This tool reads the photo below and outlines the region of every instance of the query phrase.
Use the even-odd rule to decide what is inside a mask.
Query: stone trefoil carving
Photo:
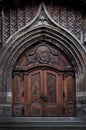
[[[38,19],[38,25],[48,25],[48,21],[45,15],[44,7],[43,9],[42,7],[41,12]]]

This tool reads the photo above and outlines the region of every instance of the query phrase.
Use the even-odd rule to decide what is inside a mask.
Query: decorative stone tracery
[[[1,15],[2,21],[1,26],[3,23],[3,28],[0,27],[0,30],[2,30],[2,36],[1,34],[2,40],[3,45],[6,44],[7,40],[15,33],[21,29],[25,26],[29,24],[35,17],[36,16],[37,16],[38,11],[40,7],[38,6],[40,6],[40,2],[36,3],[36,1],[34,1],[34,8],[33,6],[33,2],[28,2],[26,5],[22,6],[18,5],[20,6],[15,6],[12,8],[3,9]],[[76,36],[79,41],[83,42],[86,39],[84,39],[86,31],[83,25],[83,15],[80,11],[76,10],[71,7],[72,8],[68,8],[59,4],[59,3],[54,4],[53,2],[50,2],[54,5],[49,5],[45,2],[46,7],[50,16],[51,16],[54,21],[66,29],[74,35]]]

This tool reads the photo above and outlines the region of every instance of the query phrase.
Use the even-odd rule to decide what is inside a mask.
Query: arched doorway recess
[[[36,46],[26,50],[21,55],[18,59],[13,70],[13,81],[12,79],[13,91],[13,102],[12,100],[13,106],[13,115],[16,116],[58,116],[75,116],[75,87],[75,76],[74,69],[72,65],[61,50],[59,50],[55,47],[50,46],[50,44],[42,41]]]
[[[42,60],[46,63],[46,65],[43,65],[40,60],[40,64],[42,65],[35,66],[35,69],[31,68],[31,70],[28,68],[18,72],[24,73],[22,72],[26,72],[31,74],[30,75],[37,72],[38,70],[38,74],[41,75],[48,75],[46,74],[50,71],[51,74],[55,77],[55,76],[60,77],[57,75],[61,75],[64,80],[66,79],[67,75],[70,75],[68,79],[69,82],[70,78],[74,81],[71,84],[75,81],[73,79],[75,75],[75,80],[77,80],[73,88],[70,89],[74,89],[73,94],[75,95],[75,89],[77,85],[80,86],[82,81],[82,85],[85,86],[85,82],[83,83],[85,80],[86,70],[86,59],[85,55],[86,53],[83,47],[77,39],[69,32],[68,31],[57,24],[56,24],[48,14],[44,4],[41,4],[37,15],[34,19],[30,24],[26,26],[22,29],[17,32],[11,37],[9,38],[7,42],[3,48],[2,52],[2,56],[0,60],[0,74],[2,78],[1,81],[1,88],[3,92],[3,96],[10,109],[9,110],[10,116],[12,116],[12,107],[14,99],[12,101],[12,95],[13,97],[12,91],[13,93],[12,77],[12,73],[14,77],[16,69],[15,70],[15,65],[20,57],[23,57],[23,55],[26,50],[31,51],[29,50],[35,47],[35,51],[34,54],[37,50],[37,46],[39,50],[39,47],[40,45],[47,49],[47,51],[55,57],[55,56],[58,57],[57,59],[59,59],[61,54],[60,53],[62,53],[63,59],[67,59],[65,60],[69,63],[68,65],[72,67],[72,69],[68,68],[64,68],[63,70],[62,66],[56,68],[56,66],[50,65],[52,62],[48,65],[47,64],[43,58],[48,56],[43,56]],[[69,104],[65,104],[69,106],[67,109],[65,109],[63,104],[62,108],[62,112],[60,113],[66,113],[66,114],[62,114],[62,115],[57,112],[58,113],[56,116],[74,116],[75,111],[75,105],[74,107],[75,101],[76,100],[71,100],[73,101],[73,105],[71,101]],[[19,115],[23,116],[25,112],[25,110],[27,111],[26,107],[24,111],[23,107],[21,110],[18,106],[18,109],[16,108],[18,110],[17,114],[20,113]],[[50,50],[54,51],[54,49],[58,52],[60,52],[55,54],[50,53]],[[38,107],[40,111],[45,111],[44,110],[44,107],[42,108],[43,110],[39,107]],[[51,109],[52,114],[55,109],[54,107],[52,111]],[[23,74],[19,74],[21,78]],[[42,43],[43,42],[46,44],[42,45]],[[51,116],[55,116],[55,113],[54,115],[48,115]],[[29,56],[33,56],[33,52],[32,54]],[[81,78],[80,82],[78,82],[80,78]],[[63,92],[62,92],[63,98],[64,96]],[[72,95],[74,99],[76,97]],[[24,94],[25,93],[22,93],[22,97]],[[69,114],[67,114],[67,113],[69,110]],[[70,105],[72,105],[71,109],[70,106]],[[74,113],[71,114],[71,112],[74,112]],[[58,81],[58,77],[56,80]],[[43,103],[43,99],[39,99],[42,100]],[[62,64],[64,64],[63,61]],[[56,109],[58,110],[60,108]],[[43,116],[43,114],[40,115]],[[62,73],[65,72],[64,74]],[[69,73],[71,72],[72,74]],[[19,77],[18,78],[20,81]],[[14,83],[14,78],[13,81]],[[43,86],[44,87],[47,85]],[[14,108],[13,111],[15,108],[14,106]],[[44,67],[44,71],[43,69]],[[82,79],[81,77],[82,75]]]

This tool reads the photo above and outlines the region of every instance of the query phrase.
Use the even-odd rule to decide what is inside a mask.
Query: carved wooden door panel
[[[30,77],[29,79],[30,81],[29,90],[31,90],[31,99],[28,100],[31,100],[31,116],[58,116],[58,100],[57,102],[58,98],[58,93],[59,89],[58,91],[57,77],[58,77],[56,72],[49,70],[38,70],[34,71],[30,73]],[[61,95],[63,94],[59,94],[59,98]]]
[[[37,71],[32,71],[34,72],[30,73],[30,80],[29,78],[30,82],[30,86],[29,87],[31,88],[29,88],[31,95],[31,100],[30,98],[31,102],[30,105],[31,103],[31,114],[30,112],[31,116],[43,116],[43,101],[41,99],[41,93],[43,93],[43,75],[42,70],[35,70]]]
[[[57,94],[57,90],[56,92],[57,86],[57,74],[54,72],[49,70],[45,70],[44,73],[44,101],[43,99],[44,103],[44,115],[47,116],[57,116],[57,109],[58,105],[57,107],[57,101],[56,100],[58,99],[56,99],[58,95]]]
[[[45,68],[41,69],[35,70],[29,73],[30,72],[26,72],[22,73],[20,72],[14,73],[13,80],[13,89],[14,87],[13,94],[13,115],[16,116],[37,116],[35,117],[44,116],[51,117],[51,116],[55,117],[56,116],[74,116],[75,111],[74,109],[75,107],[74,102],[75,98],[74,91],[74,79],[72,75],[65,75],[61,73],[58,73],[54,71],[47,69],[43,69]]]
[[[44,115],[47,116],[55,116],[53,117],[58,116],[64,116],[63,109],[63,87],[62,82],[63,84],[63,78],[59,78],[59,76],[56,72],[49,70],[45,70],[44,73],[44,81],[47,81],[45,82],[44,83],[44,94],[46,98],[47,96],[47,102],[45,99],[44,104],[44,113],[45,111]],[[63,77],[62,74],[61,76]]]
[[[54,116],[52,117],[59,116],[75,116],[75,103],[76,99],[75,94],[75,79],[73,66],[67,57],[62,51],[43,42],[41,44],[26,50],[26,51],[21,54],[15,65],[13,70],[12,85],[12,98],[13,96],[12,104],[13,116],[38,116],[36,117],[43,116]]]
[[[43,116],[43,103],[41,99],[41,93],[43,93],[43,75],[42,70],[35,70],[30,73],[26,72],[24,73],[17,72],[19,73],[14,73],[13,78],[13,115],[16,116]]]

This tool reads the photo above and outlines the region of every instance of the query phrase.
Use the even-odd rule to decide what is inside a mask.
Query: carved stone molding
[[[44,13],[45,11],[43,5],[43,1],[39,0],[27,1],[27,2],[23,0],[23,4],[21,1],[13,2],[6,0],[8,1],[3,0],[6,5],[1,4],[0,5],[1,6],[3,5],[3,10],[2,8],[1,15],[2,23],[0,22],[1,23],[0,30],[2,31],[1,34],[1,42],[3,47],[6,43],[7,44],[8,39],[12,37],[11,36],[21,29],[22,29],[33,21],[39,14],[40,7],[42,7],[40,15],[39,20],[37,21],[39,25],[46,24],[46,25],[50,23],[49,22],[44,15],[46,13]],[[83,27],[83,18],[82,11],[74,9],[73,7],[71,8],[63,7],[61,2],[61,6],[58,1],[54,3],[52,0],[48,1],[50,2],[48,4],[46,0],[44,0],[46,7],[47,11],[52,19],[58,24],[69,31],[72,34],[80,41],[82,42],[86,40],[84,40],[85,34],[85,27]],[[11,7],[9,7],[10,5],[11,3]],[[63,3],[65,3],[64,0]],[[22,4],[17,4],[20,3]],[[84,19],[86,19],[85,17]]]

